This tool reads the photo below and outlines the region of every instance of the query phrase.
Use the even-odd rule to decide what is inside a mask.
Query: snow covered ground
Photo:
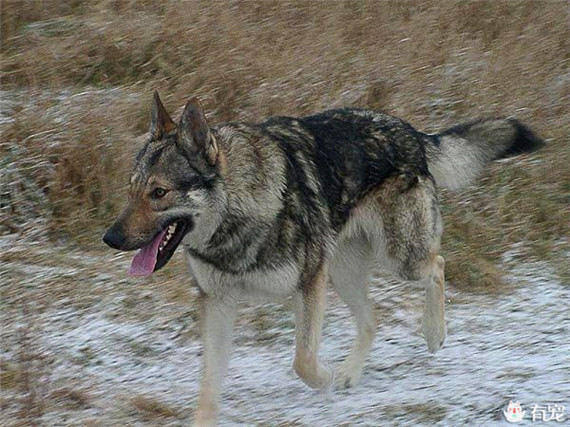
[[[546,263],[518,263],[515,249],[502,260],[509,273],[508,285],[499,292],[468,292],[449,286],[447,293],[448,337],[444,348],[434,356],[429,354],[418,331],[423,296],[404,283],[378,279],[372,288],[380,328],[362,381],[356,388],[344,391],[316,392],[307,388],[292,372],[293,338],[292,314],[281,305],[243,308],[235,333],[234,350],[224,390],[220,424],[309,425],[432,425],[490,424],[503,422],[501,411],[510,400],[517,400],[527,409],[534,404],[561,403],[570,415],[570,311],[570,285],[561,281]],[[192,286],[184,277],[180,259],[175,260],[174,273],[145,281],[126,278],[127,257],[121,255],[82,253],[76,250],[34,245],[23,247],[9,236],[0,240],[5,255],[0,260],[0,281],[2,289],[1,346],[2,387],[0,425],[11,425],[26,420],[46,425],[188,425],[195,405],[200,369],[201,354]],[[354,331],[348,311],[331,292],[321,352],[322,359],[334,367],[348,351]]]

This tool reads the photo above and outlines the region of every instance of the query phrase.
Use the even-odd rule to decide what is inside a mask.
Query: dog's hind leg
[[[430,352],[434,353],[442,346],[446,336],[445,317],[445,309],[444,258],[438,255],[442,230],[442,223],[435,186],[432,180],[426,177],[418,177],[411,184],[403,177],[395,177],[391,182],[380,189],[376,195],[377,210],[381,212],[385,239],[385,247],[381,249],[388,261],[388,268],[404,279],[415,281],[425,290],[425,304],[422,325],[422,330]]]
[[[436,255],[431,262],[431,270],[429,276],[424,281],[426,294],[424,312],[422,323],[422,331],[427,343],[428,349],[430,352],[434,353],[442,346],[446,336],[445,317],[445,285],[444,272],[445,262],[442,256]]]
[[[357,328],[357,335],[350,353],[340,366],[335,376],[335,387],[340,388],[348,388],[356,385],[360,379],[365,361],[368,355],[376,333],[376,321],[372,302],[368,297],[368,287],[370,278],[371,254],[369,243],[363,238],[355,238],[340,243],[335,253],[330,269],[330,277],[334,288],[341,298],[348,306],[355,319]]]
[[[231,338],[233,326],[237,311],[236,305],[218,298],[205,295],[201,295],[200,299],[201,313],[201,329],[203,344],[203,373],[194,424],[198,426],[215,425],[218,412],[218,407],[222,381],[228,366],[231,344]]]
[[[327,265],[322,265],[317,273],[304,284],[294,297],[296,329],[296,350],[293,368],[306,385],[312,388],[319,389],[327,388],[332,382],[332,372],[321,364],[318,357],[322,326],[326,301]]]

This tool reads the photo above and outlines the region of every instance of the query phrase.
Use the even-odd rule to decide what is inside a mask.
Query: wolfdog
[[[146,277],[166,265],[181,244],[193,279],[199,290],[204,354],[203,371],[195,421],[199,425],[216,423],[221,383],[228,364],[232,330],[239,300],[268,301],[292,297],[296,322],[296,346],[293,369],[310,388],[351,387],[358,382],[375,334],[376,323],[367,288],[372,270],[380,268],[419,285],[426,296],[421,328],[430,352],[438,351],[446,337],[444,289],[444,259],[439,255],[442,221],[438,202],[437,187],[456,189],[469,185],[491,160],[538,149],[544,143],[519,121],[510,118],[480,120],[456,126],[437,134],[423,134],[402,120],[379,112],[354,108],[336,109],[305,117],[273,117],[260,124],[225,123],[210,127],[198,99],[188,100],[178,124],[172,120],[155,91],[152,109],[149,140],[138,155],[131,178],[127,206],[103,237],[105,244],[123,251],[139,249],[132,262],[130,274]],[[318,358],[326,290],[329,283],[347,304],[356,321],[357,333],[353,348],[334,375]]]

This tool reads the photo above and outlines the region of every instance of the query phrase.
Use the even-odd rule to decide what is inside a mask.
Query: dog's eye
[[[167,190],[163,188],[157,187],[159,188],[154,189],[151,195],[153,199],[159,199],[165,196],[167,192]]]

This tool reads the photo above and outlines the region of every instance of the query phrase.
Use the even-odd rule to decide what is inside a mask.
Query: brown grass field
[[[42,310],[68,297],[74,305],[85,306],[98,299],[82,283],[105,271],[111,263],[77,261],[85,254],[123,265],[126,261],[104,248],[100,238],[125,199],[131,161],[147,129],[152,90],[158,89],[168,109],[177,115],[188,97],[199,96],[211,121],[260,121],[271,115],[301,115],[343,105],[379,109],[407,120],[416,128],[431,132],[480,116],[514,116],[531,126],[548,144],[542,152],[494,163],[475,185],[459,193],[442,192],[445,228],[443,250],[450,287],[470,293],[500,293],[504,285],[501,254],[517,245],[517,262],[547,261],[565,283],[569,283],[570,189],[570,9],[566,1],[304,1],[154,2],[149,0],[29,1],[6,0],[1,3],[0,96],[0,234],[15,242],[0,253],[1,308],[6,317],[21,312],[23,296],[30,310]],[[10,338],[23,347],[20,365],[1,360],[3,387],[23,387],[19,414],[49,411],[50,399],[40,404],[25,372],[38,361],[27,359],[25,328]],[[176,279],[185,271],[179,254],[172,266],[141,287],[162,293],[166,302],[190,305],[194,294]],[[17,263],[79,269],[74,274],[49,277],[22,285],[30,273],[9,268]],[[177,412],[143,396],[133,397],[132,406],[154,418]],[[90,393],[64,388],[57,391],[69,405],[82,406]]]

